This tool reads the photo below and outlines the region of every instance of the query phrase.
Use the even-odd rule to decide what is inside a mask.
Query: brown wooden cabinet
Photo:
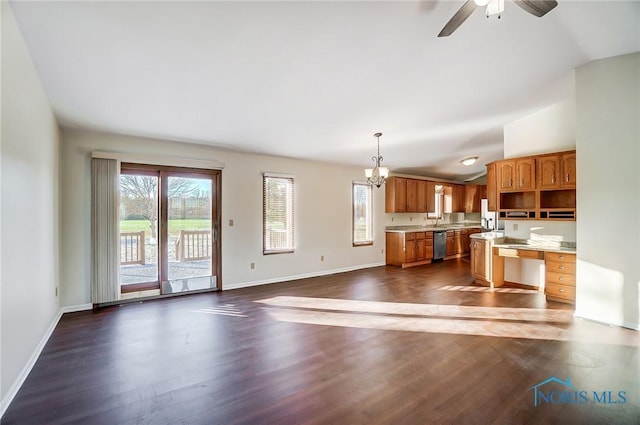
[[[547,252],[545,256],[545,296],[549,300],[573,304],[575,303],[575,298],[576,254],[571,254]]]
[[[427,212],[427,181],[423,180],[417,180],[417,207],[417,211],[422,213]]]
[[[498,209],[497,202],[498,198],[496,168],[496,163],[491,163],[487,165],[487,185],[486,189],[488,202],[488,211],[497,211]]]
[[[406,179],[406,212],[418,212],[418,205],[417,180],[411,179]]]
[[[385,213],[402,213],[407,212],[407,178],[391,177],[387,179],[385,186]]]
[[[491,284],[492,278],[492,273],[491,262],[492,256],[491,241],[482,239],[471,239],[470,256],[471,273],[476,283],[478,283],[486,286]]]
[[[386,232],[386,264],[404,267],[408,267],[430,263],[433,256],[433,232]]]
[[[497,165],[498,175],[498,187],[500,191],[529,190],[535,189],[535,158],[523,158],[524,159],[498,161]]]
[[[483,185],[464,185],[465,191],[465,213],[481,213],[481,199],[483,199],[487,196],[486,194],[487,190],[487,186]]]
[[[446,256],[456,255],[456,249],[455,232],[452,230],[450,230],[446,232]]]
[[[466,198],[465,185],[453,184],[452,187],[452,212],[456,213],[459,212],[465,212],[465,202]]]
[[[575,188],[577,179],[576,170],[576,151],[570,152],[560,155],[560,187],[565,188]]]
[[[560,161],[558,155],[548,155],[539,157],[536,161],[537,165],[537,185],[538,189],[554,189],[560,187]]]

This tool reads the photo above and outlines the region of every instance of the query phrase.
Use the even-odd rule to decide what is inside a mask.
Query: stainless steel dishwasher
[[[446,254],[446,231],[444,230],[433,231],[433,260],[440,260],[444,258]]]

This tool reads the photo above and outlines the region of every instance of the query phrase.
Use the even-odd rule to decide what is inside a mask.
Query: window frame
[[[366,182],[357,181],[353,181],[351,190],[352,198],[352,247],[365,246],[369,246],[373,245],[374,241],[373,209],[373,189],[372,185]],[[356,212],[355,191],[358,186],[366,187],[368,192],[368,202],[367,209],[368,221],[367,225],[368,229],[368,235],[371,239],[356,241]]]
[[[295,176],[287,174],[264,172],[262,186],[263,212],[263,255],[283,254],[288,253],[294,253],[296,245],[295,228]],[[275,248],[267,246],[268,232],[270,229],[267,224],[267,183],[269,179],[287,180],[287,196],[291,198],[286,200],[285,206],[287,210],[285,213],[286,219],[291,224],[286,226],[286,236],[287,246],[284,248]]]

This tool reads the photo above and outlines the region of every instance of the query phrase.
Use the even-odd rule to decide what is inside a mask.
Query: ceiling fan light
[[[478,159],[478,157],[469,157],[465,158],[460,161],[461,163],[462,164],[466,166],[470,166],[474,164]]]

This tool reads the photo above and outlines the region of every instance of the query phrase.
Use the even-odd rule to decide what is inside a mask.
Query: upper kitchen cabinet
[[[465,213],[465,208],[466,194],[465,185],[452,184],[452,212],[457,213],[455,212],[460,212]]]
[[[545,156],[542,156],[537,159],[537,187],[540,189],[555,189],[559,187],[560,183],[560,160],[558,155],[549,155]]]
[[[428,212],[427,205],[428,204],[427,197],[427,181],[423,180],[417,180],[417,212]]]
[[[426,181],[426,208],[427,212],[431,213],[435,213],[436,206],[435,205],[435,182],[431,181]]]
[[[429,205],[434,203],[433,199],[429,200],[429,186],[427,181],[415,179],[398,177],[393,176],[387,179],[385,186],[385,212],[390,213],[423,213],[435,209],[435,205]],[[431,197],[435,196],[434,186],[430,186],[433,190]],[[431,206],[431,210],[427,209]]]
[[[487,165],[487,179],[486,194],[488,202],[488,211],[497,211],[497,183],[496,166],[495,162]]]
[[[560,187],[567,188],[572,187],[576,187],[576,151],[565,153],[560,155],[560,173],[561,171],[560,180]]]
[[[535,190],[535,158],[523,158],[515,160],[506,160],[497,162],[498,185],[499,191],[514,191]]]
[[[464,213],[481,213],[481,199],[486,198],[487,186],[483,185],[464,185],[465,193],[465,206]]]
[[[399,177],[389,177],[385,183],[385,213],[402,213],[407,212],[407,179]]]

